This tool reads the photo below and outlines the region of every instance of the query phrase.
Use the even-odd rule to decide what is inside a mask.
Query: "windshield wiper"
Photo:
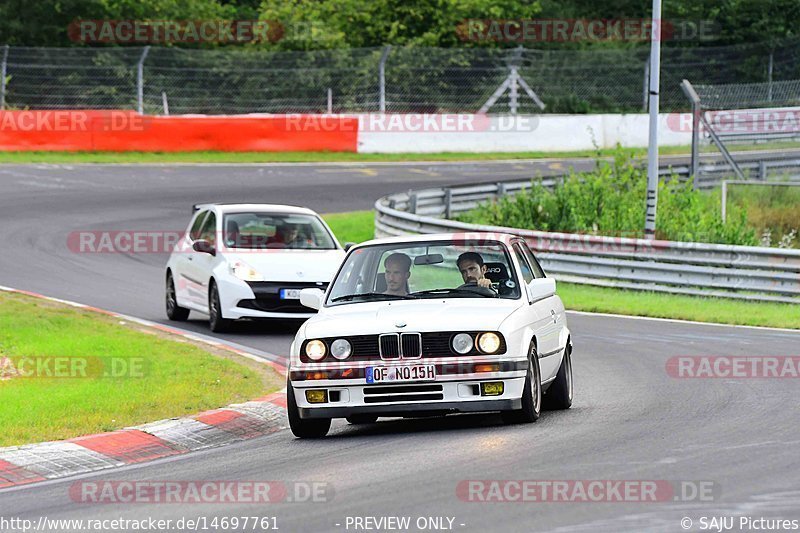
[[[473,290],[475,288],[440,288],[438,289],[434,289],[419,291],[412,293],[415,295],[459,294],[476,295],[486,297],[494,297],[497,295],[486,292]]]
[[[413,299],[416,297],[407,295],[405,296],[401,295],[378,293],[371,292],[369,293],[359,293],[340,296],[332,299],[331,302],[333,303],[341,301],[349,301],[357,298],[374,299],[400,299],[404,300],[409,299]]]

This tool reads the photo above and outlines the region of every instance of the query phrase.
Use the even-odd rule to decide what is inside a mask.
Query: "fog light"
[[[327,403],[327,390],[321,389],[323,390],[308,390],[305,392],[307,401],[310,403]]]
[[[500,364],[476,364],[474,367],[474,373],[491,372],[500,372]]]
[[[486,383],[481,383],[481,396],[498,396],[503,394],[504,390],[504,382],[488,382]]]

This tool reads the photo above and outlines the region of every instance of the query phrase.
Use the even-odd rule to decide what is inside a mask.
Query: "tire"
[[[290,428],[293,434],[298,438],[321,438],[325,437],[329,430],[331,425],[331,419],[327,418],[313,419],[301,419],[299,413],[294,394],[294,390],[290,382],[287,379],[287,412]]]
[[[217,287],[214,281],[212,280],[209,286],[209,325],[212,332],[219,333],[229,332],[233,321],[222,317],[221,305]]]
[[[172,274],[168,272],[166,282],[165,298],[166,314],[168,319],[172,321],[187,321],[191,310],[178,306],[177,301],[176,292],[173,279]]]
[[[364,414],[357,414],[346,417],[347,422],[354,425],[359,425],[372,424],[378,421],[378,416],[374,415]]]
[[[542,392],[538,356],[535,344],[532,342],[529,349],[528,362],[528,368],[526,376],[526,381],[522,395],[522,405],[521,409],[501,412],[502,419],[505,423],[509,424],[532,423],[537,421],[541,413],[542,401]]]
[[[543,398],[543,408],[550,410],[561,410],[570,408],[572,403],[573,395],[573,382],[571,356],[572,347],[570,343],[568,342],[562,362],[556,377]]]

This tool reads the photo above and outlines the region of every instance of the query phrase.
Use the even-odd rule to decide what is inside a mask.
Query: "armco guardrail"
[[[464,223],[448,219],[454,214],[474,208],[480,202],[518,191],[530,185],[528,181],[494,183],[420,190],[386,196],[376,201],[375,230],[376,237],[416,234],[452,232],[469,234],[480,231],[513,233],[524,237],[547,271],[559,280],[579,283],[683,294],[714,296],[753,300],[800,303],[800,250],[684,242],[663,241],[535,231]],[[541,179],[544,186],[551,185],[558,177]]]

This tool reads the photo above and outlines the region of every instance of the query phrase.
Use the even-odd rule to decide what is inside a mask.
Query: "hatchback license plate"
[[[366,367],[366,371],[365,375],[367,384],[394,382],[417,381],[433,381],[436,377],[436,370],[435,365],[415,365]]]
[[[296,300],[300,298],[300,289],[280,289],[280,299],[292,299]]]

